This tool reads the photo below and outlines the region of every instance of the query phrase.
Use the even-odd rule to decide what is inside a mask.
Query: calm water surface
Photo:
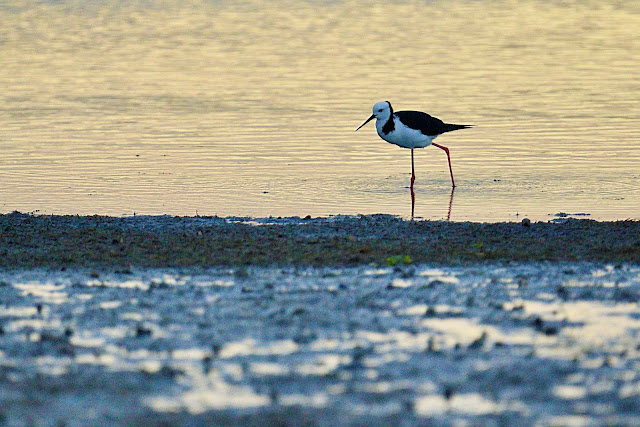
[[[448,122],[473,124],[477,127],[444,135],[436,141],[450,148],[457,187],[452,197],[445,153],[432,147],[416,152],[416,217],[435,219],[458,220],[493,221],[554,218],[557,213],[580,214],[596,219],[640,218],[640,5],[638,1],[477,1],[447,0],[423,2],[220,2],[216,1],[152,2],[125,0],[28,2],[9,0],[0,9],[0,210],[66,214],[139,214],[276,216],[386,213],[410,216],[410,153],[379,139],[372,123],[354,134],[354,129],[370,115],[373,102],[389,99],[396,109],[424,110]]]

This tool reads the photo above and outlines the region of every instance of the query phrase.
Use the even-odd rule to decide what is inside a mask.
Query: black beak
[[[356,131],[363,127],[365,125],[370,121],[375,118],[375,115],[371,115],[371,117],[370,117],[361,125],[354,131]]]

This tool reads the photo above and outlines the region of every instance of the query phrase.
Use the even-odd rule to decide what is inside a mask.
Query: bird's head
[[[375,103],[372,109],[373,114],[361,125],[355,130],[357,131],[370,121],[375,118],[386,122],[393,113],[393,110],[390,103],[387,101],[383,101]]]

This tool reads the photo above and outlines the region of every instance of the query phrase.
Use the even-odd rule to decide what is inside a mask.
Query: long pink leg
[[[435,143],[433,143],[431,144],[445,151],[448,159],[449,166],[452,183],[452,187],[455,188],[455,183],[453,175],[450,157],[449,150],[447,147],[439,145]]]
[[[412,147],[411,152],[411,158],[412,174],[410,188],[413,189],[413,186],[415,181],[414,162],[414,150]]]

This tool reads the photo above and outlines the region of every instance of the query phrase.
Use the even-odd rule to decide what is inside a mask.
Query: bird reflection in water
[[[452,187],[450,195],[446,219],[446,221],[450,221],[450,219],[452,208],[453,199],[454,197],[455,187]],[[413,188],[412,186],[408,188],[410,188],[411,202],[411,218],[412,222],[414,220],[415,206],[415,193]]]

